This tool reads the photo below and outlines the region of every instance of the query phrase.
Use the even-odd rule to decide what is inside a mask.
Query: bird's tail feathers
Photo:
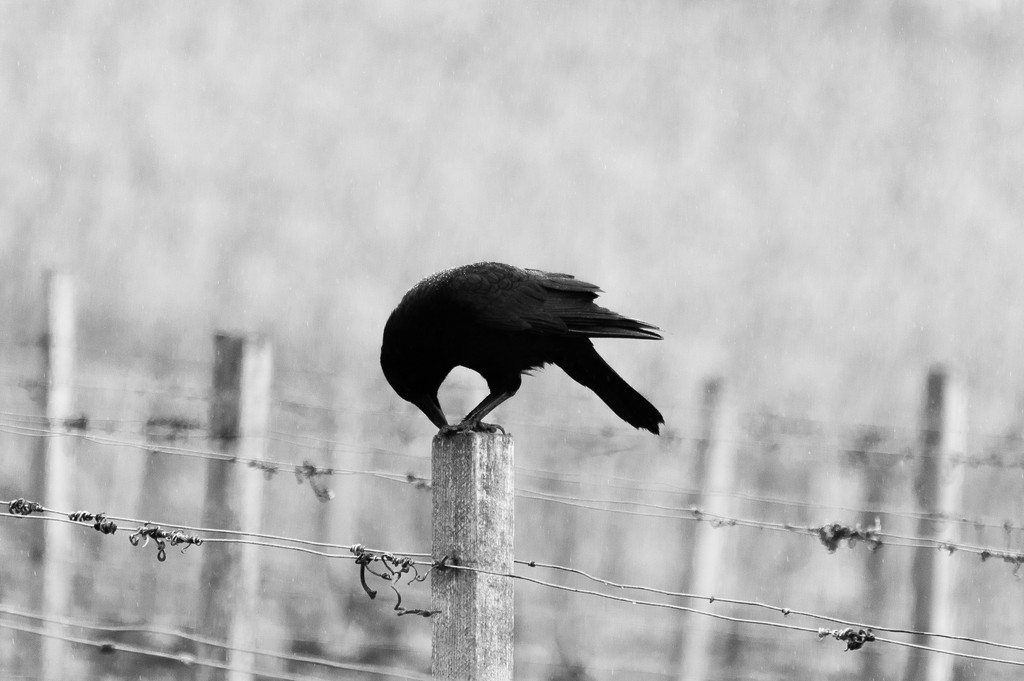
[[[594,391],[612,410],[618,416],[631,425],[658,434],[660,425],[664,423],[664,419],[660,412],[645,398],[616,373],[600,356],[590,342],[576,345],[571,351],[567,352],[555,362],[559,366],[573,379]]]

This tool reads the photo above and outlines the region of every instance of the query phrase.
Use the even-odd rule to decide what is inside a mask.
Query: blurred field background
[[[275,345],[272,457],[355,469],[428,474],[431,425],[390,390],[377,367],[380,333],[388,313],[408,286],[437,269],[485,259],[566,272],[603,286],[606,306],[662,327],[662,343],[601,342],[603,356],[665,413],[669,431],[660,439],[625,427],[599,400],[554,369],[535,376],[495,416],[515,434],[517,465],[553,473],[521,484],[567,495],[612,497],[609,479],[637,480],[631,500],[688,505],[652,490],[658,480],[688,486],[702,380],[722,375],[743,416],[739,492],[803,499],[805,510],[742,505],[741,514],[793,522],[859,521],[834,506],[863,507],[863,460],[886,461],[879,498],[893,508],[913,509],[914,457],[849,457],[866,432],[881,433],[884,453],[914,450],[926,367],[944,361],[968,377],[971,456],[1019,455],[1024,434],[1024,230],[1024,5],[1012,1],[938,5],[924,2],[274,3],[37,2],[6,2],[0,9],[0,412],[34,414],[45,270],[56,267],[75,276],[78,302],[77,409],[121,438],[141,437],[149,417],[183,417],[205,425],[215,330],[265,333]],[[885,678],[900,678],[905,654],[895,647],[855,653],[793,633],[717,625],[517,584],[517,679],[673,679],[687,626],[716,626],[723,642],[716,678],[861,678],[865,657],[874,654]],[[429,670],[429,620],[394,616],[388,602],[366,600],[351,563],[268,552],[259,642],[278,651],[303,642],[334,658]],[[807,538],[729,527],[729,595],[893,625],[906,625],[910,549],[882,548],[885,602],[867,598],[865,547],[830,554]],[[516,557],[573,565],[626,582],[678,589],[694,523],[519,499]],[[429,550],[429,492],[363,475],[329,481],[339,496],[327,505],[280,475],[267,483],[266,531],[410,551]],[[193,627],[201,547],[162,563],[119,538],[85,535],[68,552],[81,619]],[[201,463],[80,441],[80,507],[198,525],[203,497]],[[963,577],[957,633],[1014,642],[1024,634],[1020,583],[1008,566],[952,555]],[[966,471],[964,515],[1020,524],[1024,503],[1021,466],[975,466]],[[0,604],[29,604],[35,579],[27,561],[31,526],[0,521]],[[34,439],[0,431],[0,499],[28,496]],[[136,658],[116,669],[96,652],[75,648],[78,678],[164,678]],[[33,637],[2,630],[0,671],[5,678],[32,679]],[[460,370],[441,395],[452,420],[484,395],[482,380]],[[960,661],[959,679],[1017,679],[1013,667]],[[964,539],[1001,548],[1020,548],[1020,533],[974,527]],[[425,608],[428,587],[404,592]]]

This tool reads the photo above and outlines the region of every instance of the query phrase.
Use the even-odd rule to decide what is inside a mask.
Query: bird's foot
[[[493,434],[499,432],[503,435],[508,435],[502,425],[482,422],[478,422],[471,427],[474,432],[481,432]]]
[[[442,435],[449,436],[460,433],[473,432],[493,434],[499,432],[504,435],[507,434],[503,427],[497,424],[486,423],[481,421],[464,421],[456,425],[450,425],[443,427],[440,431]]]

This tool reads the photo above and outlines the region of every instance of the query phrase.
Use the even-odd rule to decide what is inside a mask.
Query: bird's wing
[[[546,294],[533,272],[497,263],[483,263],[458,270],[458,280],[448,282],[447,291],[454,299],[457,309],[471,318],[473,322],[482,326],[503,331],[517,331],[546,330],[550,332],[566,333],[568,329],[556,319],[543,314],[542,309]]]
[[[547,294],[542,306],[543,315],[557,319],[566,329],[569,334],[590,337],[628,338],[642,338],[657,339],[661,338],[653,325],[626,317],[594,303],[601,289],[594,285],[562,274],[547,274],[538,281]]]
[[[601,291],[599,287],[566,274],[509,268],[476,273],[468,286],[462,287],[464,304],[470,306],[476,322],[495,329],[558,335],[575,335],[589,337],[609,337],[660,338],[651,325],[630,319],[593,303]]]

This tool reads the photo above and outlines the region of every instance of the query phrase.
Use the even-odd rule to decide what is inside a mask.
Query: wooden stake
[[[921,465],[915,489],[921,511],[931,516],[919,519],[917,536],[950,540],[953,527],[945,518],[960,510],[962,497],[963,467],[956,464],[954,457],[964,454],[966,446],[967,414],[966,392],[961,381],[943,367],[933,367],[927,377],[921,432]],[[914,556],[911,579],[914,591],[913,629],[920,631],[952,632],[954,623],[955,581],[953,557],[937,550],[920,550]],[[910,649],[905,680],[910,681],[951,681],[954,657]],[[915,636],[914,642],[923,645],[936,645],[927,636]]]
[[[51,430],[64,432],[73,408],[73,374],[75,350],[75,321],[73,281],[69,275],[49,271],[47,278],[47,317],[43,348],[45,357],[44,400],[47,422]],[[51,617],[67,617],[70,613],[74,560],[78,538],[70,524],[59,522],[40,523],[43,529],[42,572],[42,612]],[[73,483],[75,476],[75,464],[68,437],[59,435],[44,438],[42,502],[47,507],[70,512],[74,505]],[[59,679],[65,677],[67,648],[62,639],[46,635],[41,642],[40,679]],[[54,634],[62,633],[62,627],[56,622],[45,622],[44,629]]]
[[[447,557],[451,563],[509,574],[513,569],[514,502],[513,441],[510,435],[462,433],[435,436],[432,449],[433,507],[433,555],[436,560]],[[434,679],[448,681],[511,681],[513,666],[513,584],[510,578],[455,569],[435,570],[431,573],[433,609],[441,611],[433,616],[432,649],[432,669]]]
[[[264,459],[272,370],[272,350],[268,340],[261,337],[243,337],[218,334],[215,339],[214,394],[210,409],[210,429],[220,451],[234,458],[208,462],[208,472],[204,522],[205,526],[260,532],[263,504],[264,478],[258,471],[240,463],[236,459]],[[255,545],[221,545],[205,552],[200,591],[203,634],[226,642],[234,648],[252,649],[254,645],[259,593],[260,555]],[[214,659],[224,659],[231,668],[225,675],[229,681],[252,681],[253,654],[230,649],[227,654],[211,647],[205,654]],[[204,679],[222,678],[216,669],[204,668]]]
[[[735,442],[736,415],[725,399],[722,379],[712,378],[704,383],[701,438],[697,454],[695,483],[702,491],[697,507],[716,514],[730,516],[728,498],[720,494],[731,490],[734,484],[736,455]],[[684,591],[711,596],[722,587],[723,562],[727,537],[724,531],[715,528],[708,522],[697,523],[694,541],[690,551],[691,561],[689,584],[684,585]],[[711,677],[715,636],[710,618],[687,616],[685,621],[687,625],[682,641],[679,680],[684,681],[704,681]]]

